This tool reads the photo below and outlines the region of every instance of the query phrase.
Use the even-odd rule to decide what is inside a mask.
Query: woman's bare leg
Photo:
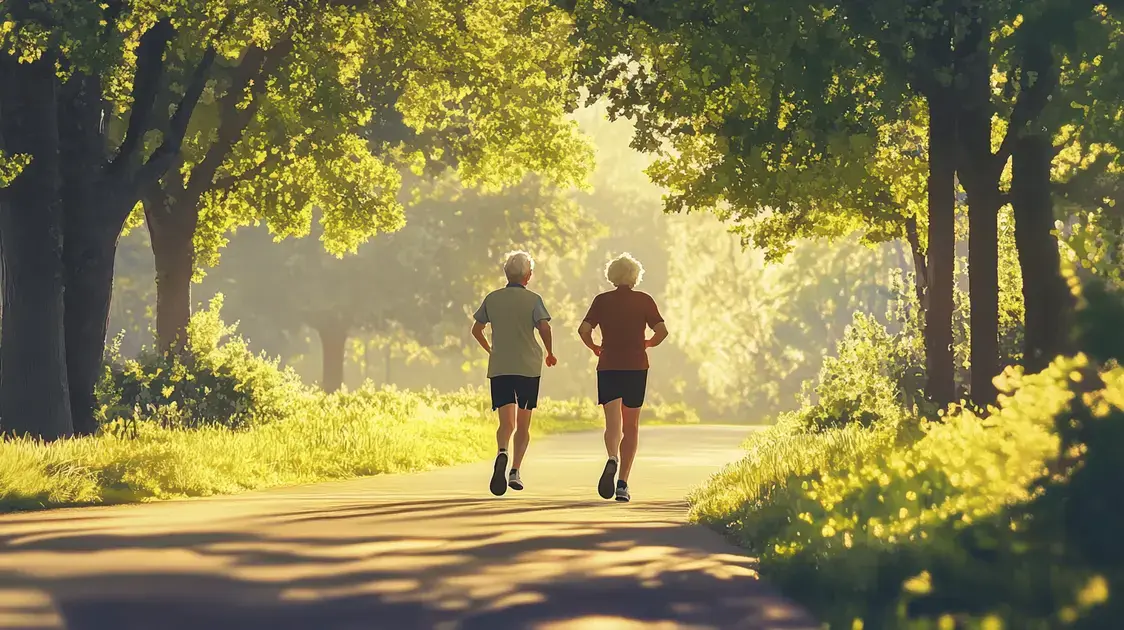
[[[622,436],[622,399],[618,399],[604,404],[605,424],[604,438],[607,454],[612,458],[619,459]]]
[[[638,448],[638,426],[641,408],[621,407],[622,417],[623,437],[620,443],[621,466],[618,479],[627,482]]]

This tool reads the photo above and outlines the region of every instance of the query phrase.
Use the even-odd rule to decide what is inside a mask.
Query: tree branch
[[[110,172],[131,171],[136,168],[143,145],[144,136],[150,128],[164,67],[164,55],[168,44],[175,34],[175,30],[169,19],[161,19],[142,36],[137,49],[137,61],[134,76],[132,98],[133,104],[125,137],[109,167]]]
[[[1052,62],[1053,56],[1046,46],[1046,50],[1039,52],[1044,58],[1038,63],[1030,63],[1023,70],[1023,87],[1020,91],[1012,112],[1010,123],[995,158],[1000,165],[1006,164],[1014,149],[1015,142],[1032,121],[1041,114],[1048,102],[1050,96],[1059,82],[1060,70]],[[1036,73],[1033,82],[1027,87],[1030,72]]]
[[[247,51],[235,72],[232,84],[220,101],[220,122],[216,140],[208,149],[203,159],[192,169],[187,186],[187,195],[197,197],[214,189],[214,176],[232,152],[254,118],[268,85],[268,80],[277,70],[283,60],[293,50],[293,39],[287,37],[267,51],[255,46]],[[250,102],[244,107],[240,107],[247,89],[250,93]]]
[[[265,160],[245,171],[236,175],[231,175],[214,180],[212,184],[207,192],[228,192],[239,184],[250,180],[259,176],[268,169],[281,164],[282,160],[279,153],[274,153],[267,156]]]
[[[134,191],[143,190],[149,183],[162,177],[178,158],[190,120],[209,79],[210,73],[217,56],[215,41],[221,37],[233,22],[235,15],[231,13],[226,16],[193,72],[191,79],[172,116],[169,121],[163,141],[139,170],[134,179]]]
[[[915,268],[915,290],[919,308],[927,309],[926,297],[929,285],[927,261],[927,253],[920,245],[918,229],[916,217],[910,216],[905,223],[907,238],[911,251]]]
[[[124,0],[109,0],[105,2],[105,8],[103,14],[103,18],[105,25],[102,31],[101,41],[107,44],[117,25],[117,21],[123,11],[125,5]]]

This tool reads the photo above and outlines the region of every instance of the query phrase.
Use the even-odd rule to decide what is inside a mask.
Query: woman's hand
[[[600,357],[602,351],[602,347],[599,345],[594,344],[594,345],[589,346],[594,355]]]

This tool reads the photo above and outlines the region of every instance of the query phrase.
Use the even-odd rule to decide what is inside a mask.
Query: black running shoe
[[[617,460],[610,458],[606,463],[602,474],[598,484],[598,493],[604,499],[608,500],[614,498],[614,484],[618,466]]]
[[[621,502],[630,502],[630,494],[627,482],[618,480],[616,490],[616,501]]]
[[[508,486],[506,475],[507,471],[508,455],[505,450],[498,453],[495,460],[493,474],[490,483],[490,490],[495,496],[500,496],[506,493]]]

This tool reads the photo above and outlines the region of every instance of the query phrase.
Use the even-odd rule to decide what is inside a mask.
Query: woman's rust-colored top
[[[619,287],[614,290],[602,293],[595,297],[584,319],[589,325],[601,328],[602,348],[597,367],[597,371],[618,370],[647,370],[649,366],[645,345],[646,329],[651,328],[664,321],[653,298],[648,294],[625,287]]]

